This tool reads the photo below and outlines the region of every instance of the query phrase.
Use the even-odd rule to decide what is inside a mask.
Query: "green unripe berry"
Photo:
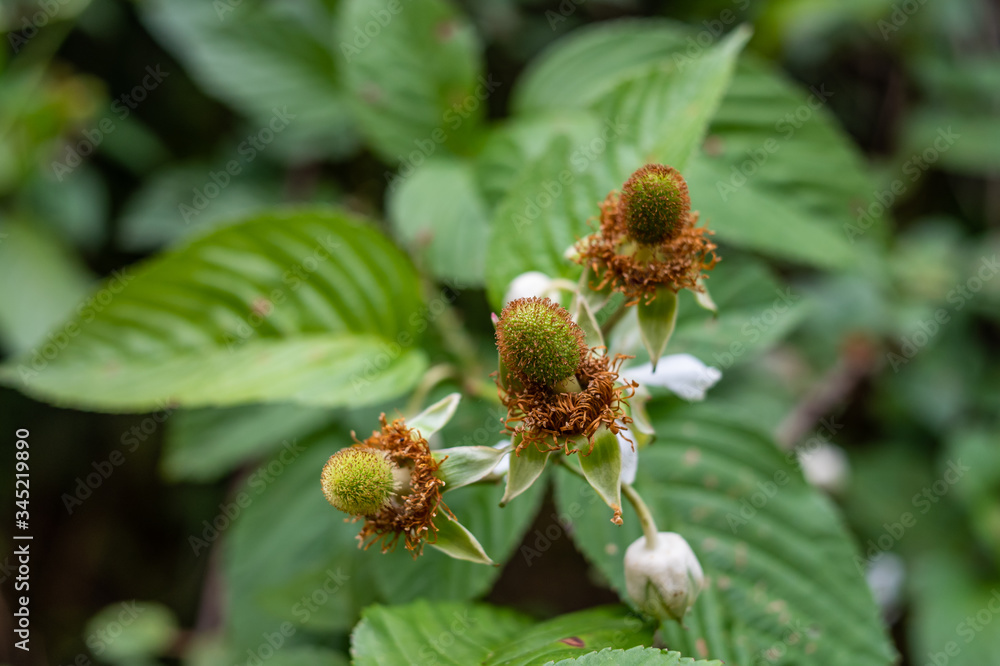
[[[619,213],[622,217],[629,237],[642,244],[655,245],[677,237],[682,230],[690,210],[690,200],[686,183],[679,173],[671,167],[657,164],[649,164],[636,171],[624,184],[619,204]]]
[[[369,448],[356,446],[341,450],[329,458],[322,472],[322,489],[329,503],[339,510],[352,515],[367,516],[375,514],[387,504],[395,489],[394,466],[387,458],[384,452]]]
[[[504,308],[496,327],[496,341],[503,364],[521,381],[554,388],[564,380],[572,377],[588,352],[583,333],[579,326],[574,323],[565,309],[546,298],[515,299]]]

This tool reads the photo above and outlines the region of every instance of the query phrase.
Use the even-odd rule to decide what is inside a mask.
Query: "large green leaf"
[[[645,164],[658,162],[670,165],[683,172],[689,160],[700,144],[710,121],[729,83],[738,55],[750,36],[750,29],[739,29],[699,57],[658,61],[646,72],[627,79],[596,101],[594,108],[601,117],[612,118],[627,125],[622,135],[614,142],[621,154],[618,160],[632,171]]]
[[[637,647],[627,650],[613,650],[609,648],[572,659],[567,659],[556,662],[554,666],[572,666],[576,664],[584,666],[722,666],[722,662],[716,661],[696,661],[690,658],[683,657],[680,653],[652,648]]]
[[[686,405],[667,412],[662,403],[653,403],[651,411],[658,440],[642,451],[636,487],[649,504],[661,530],[678,532],[688,540],[706,572],[708,585],[685,620],[686,630],[672,622],[663,625],[664,643],[685,654],[743,664],[771,658],[775,664],[882,666],[891,663],[894,655],[855,557],[858,553],[830,502],[801,478],[795,456],[778,451],[771,440],[710,405]],[[642,533],[637,519],[629,506],[621,528],[600,519],[603,513],[600,503],[580,501],[591,492],[577,479],[565,473],[558,478],[557,503],[562,511],[579,516],[572,524],[574,540],[613,588],[624,594],[623,552]]]
[[[458,160],[435,159],[430,161],[389,193],[387,205],[389,218],[395,230],[427,269],[440,279],[447,280],[460,289],[483,285],[484,279],[486,250],[489,236],[489,221],[485,205],[477,190],[473,172],[469,164]]]
[[[374,606],[365,610],[361,621],[351,635],[351,651],[354,663],[360,666],[439,664],[451,664],[455,666],[468,666],[481,663],[490,656],[492,647],[514,639],[534,623],[531,618],[509,610],[481,604],[464,604],[449,602],[429,603],[425,601],[418,601],[409,605],[388,607]]]
[[[548,621],[539,623],[519,633],[515,640],[497,648],[485,662],[485,666],[525,666],[580,656],[606,648],[620,649],[652,645],[655,626],[619,606],[604,606],[560,616]]]
[[[674,62],[663,62],[654,70],[646,69],[617,86],[593,103],[596,113],[607,121],[590,141],[574,147],[565,136],[554,141],[540,157],[528,164],[495,213],[488,257],[487,283],[493,304],[499,305],[508,283],[519,274],[531,270],[572,278],[579,274],[579,268],[564,259],[563,254],[577,239],[592,231],[591,223],[599,212],[598,205],[612,189],[618,189],[635,169],[650,161],[666,163],[682,169],[700,139],[726,87],[737,54],[748,36],[741,30],[683,66]]]
[[[629,78],[645,73],[653,62],[674,62],[673,55],[684,49],[689,27],[679,23],[665,20],[643,20],[628,19],[596,24],[575,30],[570,37],[556,42],[532,62],[515,87],[513,93],[513,109],[521,115],[546,110],[587,107]]]
[[[387,3],[380,0],[346,0],[342,8],[338,30],[338,46],[345,61],[346,84],[352,95],[360,126],[374,149],[388,162],[405,164],[404,176],[435,153],[464,153],[477,133],[488,97],[499,85],[481,77],[481,47],[471,24],[446,0],[411,0]]]
[[[207,93],[228,102],[241,111],[258,127],[253,134],[268,128],[277,111],[284,111],[289,118],[287,126],[273,134],[273,147],[265,146],[265,150],[300,159],[343,155],[355,146],[355,135],[346,95],[339,80],[339,56],[330,37],[334,20],[325,4],[316,0],[299,0],[281,3],[251,3],[203,2],[199,0],[153,0],[142,4],[142,17],[150,32],[166,45]],[[180,81],[168,74],[163,86],[180,85]]]
[[[160,410],[164,404],[186,406],[219,406],[262,401],[292,401],[317,405],[370,404],[402,393],[417,380],[427,363],[422,352],[413,345],[423,315],[418,278],[408,260],[372,227],[337,211],[321,209],[293,209],[266,214],[216,231],[113,278],[64,326],[69,342],[52,357],[34,356],[12,361],[3,368],[3,378],[23,390],[57,403],[110,411]]]
[[[859,209],[866,208],[875,187],[869,179],[859,155],[844,132],[837,128],[825,106],[835,91],[824,85],[807,91],[794,86],[763,63],[750,57],[742,59],[732,83],[713,121],[705,147],[689,165],[686,174],[694,204],[721,240],[769,254],[827,268],[848,266],[856,259],[858,239],[872,238],[870,224],[880,225],[881,214],[859,220]]]

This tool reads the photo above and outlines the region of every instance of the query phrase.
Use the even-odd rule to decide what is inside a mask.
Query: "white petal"
[[[660,359],[654,372],[651,364],[649,363],[623,370],[621,374],[626,378],[637,382],[642,386],[653,386],[666,388],[688,401],[699,401],[704,399],[706,391],[714,385],[721,377],[721,372],[716,368],[707,366],[698,359],[688,354],[673,354]]]
[[[553,283],[553,279],[541,272],[537,271],[530,271],[521,274],[512,280],[505,295],[504,300],[505,304],[520,298],[529,298],[535,296],[547,296],[555,290]]]
[[[510,465],[510,453],[503,456],[491,472],[491,476],[501,477],[508,473]],[[511,446],[511,440],[501,440],[494,445],[493,448],[498,449],[504,449]]]
[[[815,486],[828,492],[838,492],[844,489],[849,477],[849,463],[846,453],[838,446],[826,442],[812,448],[798,451],[798,457],[805,478]]]
[[[634,484],[638,467],[638,454],[637,445],[633,442],[628,441],[625,437],[628,432],[627,430],[620,430],[617,437],[621,452],[621,465],[620,482],[626,484]]]

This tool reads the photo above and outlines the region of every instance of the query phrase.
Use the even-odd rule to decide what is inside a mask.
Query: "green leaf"
[[[155,0],[141,5],[143,23],[185,66],[192,76],[208,94],[216,96],[243,112],[254,125],[253,134],[269,127],[279,111],[289,118],[286,128],[273,133],[273,146],[264,146],[267,152],[302,159],[344,155],[355,147],[356,139],[347,97],[340,81],[340,56],[330,38],[334,19],[323,4],[316,2],[293,4],[244,3],[240,6],[191,0]],[[176,78],[165,78],[164,86],[180,85]]]
[[[346,0],[342,8],[338,30],[338,46],[345,60],[346,81],[360,126],[374,149],[383,159],[394,164],[404,163],[410,171],[436,152],[463,154],[473,146],[485,108],[485,100],[498,84],[481,77],[481,48],[472,25],[446,0],[415,0],[387,5],[380,0]]]
[[[620,447],[616,435],[603,426],[595,436],[593,447],[587,455],[583,450],[588,447],[585,441],[578,444],[581,449],[578,455],[581,470],[589,483],[615,513],[612,522],[620,525],[621,499],[621,486],[620,481],[622,464]]]
[[[417,430],[426,439],[430,438],[449,422],[457,409],[462,395],[456,392],[450,394],[427,408],[415,416],[407,419],[407,425],[411,428]]]
[[[444,492],[450,491],[476,482],[489,475],[503,457],[508,451],[485,446],[464,446],[437,450],[431,452],[435,459],[439,460],[444,459],[436,475],[445,481]]]
[[[7,220],[0,227],[0,283],[19,287],[5,289],[0,300],[0,337],[9,353],[51,354],[68,339],[68,333],[56,326],[84,300],[93,278],[81,261],[52,234],[41,228],[21,222]]]
[[[356,666],[411,665],[431,663],[464,666],[482,663],[490,654],[490,647],[515,638],[534,623],[531,618],[512,611],[482,604],[464,604],[443,602],[433,603],[422,600],[409,605],[388,607],[376,606],[365,609],[362,620],[351,634],[351,653]]]
[[[706,573],[707,586],[685,619],[687,630],[671,622],[663,625],[663,642],[683,653],[733,663],[753,663],[779,644],[785,664],[884,666],[892,662],[893,652],[856,559],[858,552],[832,504],[801,477],[795,456],[781,451],[769,439],[725,412],[707,405],[682,405],[670,411],[654,400],[651,411],[658,438],[656,445],[643,449],[635,486],[650,507],[661,530],[678,532],[690,543]],[[556,505],[563,511],[572,504],[580,518],[572,520],[573,538],[587,557],[620,594],[625,594],[622,558],[626,548],[642,534],[631,507],[626,507],[625,524],[618,528],[601,519],[603,512],[595,501],[579,510],[586,485],[568,474],[557,475]]]
[[[569,36],[556,42],[538,57],[519,80],[512,94],[514,112],[521,114],[564,108],[582,108],[590,105],[622,82],[646,71],[653,62],[674,62],[673,56],[686,47],[685,39],[690,33],[690,27],[673,21],[626,19],[594,24],[577,29]]]
[[[485,666],[524,666],[575,657],[606,648],[620,649],[652,644],[655,624],[650,624],[619,606],[604,606],[560,616],[549,621],[538,623],[518,633],[516,638],[494,650],[489,659],[483,662]]]
[[[515,498],[530,488],[543,472],[550,453],[540,451],[536,446],[529,444],[522,449],[519,453],[511,452],[510,463],[504,495],[500,502],[501,507],[505,506]],[[517,436],[513,441],[515,448],[521,440]]]
[[[722,662],[716,661],[696,661],[690,658],[685,658],[680,653],[652,648],[637,647],[627,650],[613,650],[609,648],[572,659],[567,659],[555,662],[554,666],[571,666],[575,664],[583,666],[723,666]]]
[[[170,406],[224,406],[243,402],[290,401],[324,406],[369,404],[401,394],[417,381],[426,367],[425,356],[413,344],[422,311],[418,277],[405,257],[371,226],[337,211],[321,209],[293,209],[265,214],[214,232],[112,278],[65,328],[76,333],[55,358],[23,357],[4,366],[2,378],[30,394],[61,404],[110,411],[152,410]]]
[[[171,415],[167,427],[161,469],[167,478],[174,481],[207,482],[216,480],[249,460],[267,455],[302,436],[313,432],[330,420],[329,410],[293,404],[254,404],[222,409],[211,408],[192,410],[183,410]]]
[[[442,512],[434,522],[438,529],[435,542],[428,544],[450,557],[475,563],[497,566],[495,562],[489,557],[475,536],[456,519],[451,518],[447,513]]]
[[[696,58],[683,57],[657,63],[651,71],[626,80],[595,103],[595,110],[603,117],[624,119],[626,126],[616,145],[621,163],[634,165],[633,170],[649,163],[663,163],[682,171],[700,144],[712,117],[730,82],[737,56],[750,37],[750,29],[743,27],[729,35],[717,45]]]
[[[609,125],[590,110],[560,109],[542,114],[509,117],[491,128],[482,150],[476,157],[475,166],[478,188],[491,209],[499,203],[521,176],[525,165],[534,161],[546,152],[547,148],[557,137],[566,136],[573,146],[582,150]]]
[[[798,88],[761,61],[748,56],[740,62],[730,88],[712,122],[704,150],[698,153],[685,170],[694,209],[699,211],[720,240],[775,256],[825,268],[849,267],[856,261],[859,239],[864,240],[867,228],[859,226],[859,209],[867,205],[875,187],[867,173],[861,156],[824,107],[833,91],[822,87],[807,92]]]
[[[403,241],[419,259],[419,263],[440,279],[453,282],[458,289],[482,285],[484,281],[486,251],[489,235],[489,221],[485,205],[477,189],[472,168],[466,163],[455,160],[436,159],[429,162],[401,183],[396,182],[389,192],[387,204],[389,220]]]
[[[658,360],[662,356],[676,325],[678,310],[678,297],[676,292],[669,288],[661,288],[657,292],[655,300],[650,303],[643,301],[636,306],[640,334],[653,366],[654,372]]]

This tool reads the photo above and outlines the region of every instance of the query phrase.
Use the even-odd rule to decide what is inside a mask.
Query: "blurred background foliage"
[[[664,47],[656,35],[592,33],[602,49],[534,58],[556,41],[612,19],[637,16],[670,18],[690,26],[669,49],[701,49],[744,21],[755,28],[728,92],[687,170],[696,207],[718,233],[724,259],[711,282],[723,316],[709,334],[688,302],[670,351],[690,351],[725,371],[712,397],[791,447],[808,437],[826,417],[838,424],[831,440],[846,452],[850,476],[834,494],[863,554],[909,511],[918,519],[872,566],[868,578],[905,663],[923,664],[950,641],[964,642],[960,623],[982,611],[1000,588],[1000,291],[995,261],[1000,243],[1000,5],[986,0],[715,0],[662,3],[627,0],[491,0],[431,4],[405,16],[408,39],[360,40],[353,31],[379,3],[324,0],[51,0],[5,0],[0,13],[0,249],[0,342],[8,360],[32,352],[106,278],[153,253],[278,204],[333,204],[379,220],[422,269],[459,288],[455,306],[486,344],[473,354],[490,364],[488,317],[519,261],[486,264],[494,210],[509,190],[531,186],[526,167],[555,145],[550,113],[565,136],[591,136],[592,120],[579,113],[612,84],[613,62]],[[217,663],[243,653],[326,577],[324,552],[353,548],[352,531],[300,519],[322,496],[297,491],[314,483],[322,460],[354,431],[367,433],[379,411],[402,408],[387,392],[374,407],[325,409],[289,403],[112,415],[54,408],[6,388],[0,391],[2,432],[30,426],[32,434],[32,522],[44,551],[34,563],[35,620],[47,663]],[[541,613],[572,610],[615,599],[600,579],[587,582],[584,560],[565,539],[554,544],[549,565],[530,569],[514,560],[498,575],[459,564],[441,581],[435,553],[420,562],[424,575],[400,580],[399,557],[349,556],[350,592],[307,616],[306,627],[324,640],[281,652],[281,664],[342,664],[356,608],[389,595],[396,601],[446,595],[441,586]],[[303,459],[223,534],[226,551],[196,538],[239,492],[249,492],[292,439],[304,447]],[[480,72],[499,83],[410,178],[413,137],[427,137],[478,84]],[[555,509],[540,488],[484,539],[486,547],[509,553]],[[950,664],[1000,664],[999,624],[987,624]],[[747,187],[727,199],[720,189],[769,137],[779,146]],[[65,501],[113,450],[124,450],[127,461],[76,506]],[[473,403],[445,431],[456,443],[496,422],[487,405]],[[93,637],[135,598],[144,604],[126,639],[104,646]],[[787,286],[800,304],[775,324],[745,328]],[[476,491],[453,509],[485,513],[492,496]],[[955,460],[970,468],[959,483],[932,490]],[[252,142],[283,111],[294,119],[267,141]],[[4,506],[12,506],[10,479],[1,479]],[[235,160],[240,172],[216,183]]]

